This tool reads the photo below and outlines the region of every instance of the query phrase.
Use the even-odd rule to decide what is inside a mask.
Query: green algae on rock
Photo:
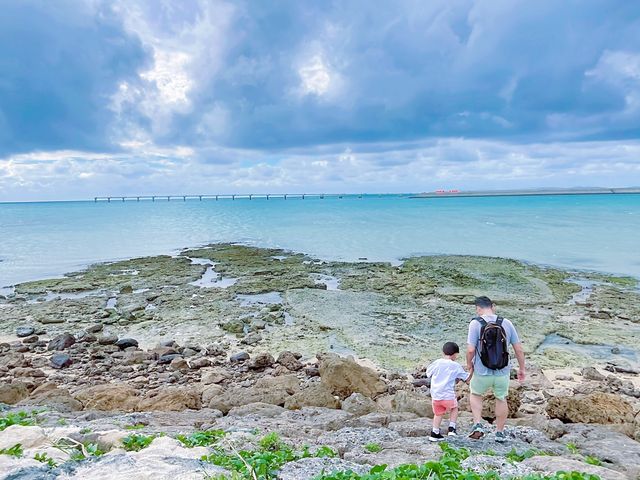
[[[472,302],[476,295],[488,295],[497,303],[500,314],[515,322],[530,357],[541,366],[579,365],[585,361],[581,351],[560,345],[539,349],[551,335],[561,335],[575,343],[622,347],[625,355],[610,354],[613,360],[635,361],[640,338],[640,294],[630,279],[587,272],[571,272],[500,258],[468,256],[428,256],[407,258],[398,266],[387,263],[321,261],[307,255],[275,249],[229,244],[217,244],[182,251],[178,256],[156,256],[94,265],[61,278],[19,284],[13,297],[0,301],[0,332],[7,333],[24,324],[46,326],[48,334],[60,333],[100,321],[112,334],[132,336],[147,344],[169,339],[185,342],[221,341],[251,351],[257,349],[275,352],[292,348],[310,357],[321,349],[368,358],[383,367],[407,370],[438,356],[443,341],[465,343],[467,326],[474,313]],[[217,275],[237,280],[214,288],[201,287],[196,282],[212,267]],[[571,301],[582,288],[574,279],[583,277],[594,284],[586,300]],[[336,279],[330,290],[322,278]]]

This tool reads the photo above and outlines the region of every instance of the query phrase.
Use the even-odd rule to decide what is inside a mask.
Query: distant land
[[[433,192],[425,192],[410,196],[410,198],[431,198],[454,197],[489,197],[512,196],[541,196],[564,195],[592,195],[596,194],[600,195],[613,194],[640,194],[640,187],[607,188],[603,187],[580,187],[576,188],[555,188],[533,189],[493,190],[478,190],[474,191],[454,190],[437,190]]]

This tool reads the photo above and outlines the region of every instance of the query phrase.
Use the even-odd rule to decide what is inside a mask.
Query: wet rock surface
[[[570,281],[573,274],[502,259],[467,257],[419,257],[400,264],[323,262],[301,254],[233,245],[215,245],[171,257],[163,256],[97,265],[63,278],[17,285],[15,295],[0,300],[0,402],[22,409],[45,405],[76,428],[118,429],[117,422],[144,423],[146,431],[192,431],[205,425],[246,431],[250,425],[279,432],[292,442],[328,443],[341,454],[335,465],[416,462],[437,458],[440,451],[426,441],[433,413],[423,366],[440,355],[441,343],[452,340],[464,346],[473,296],[486,293],[498,303],[501,314],[511,319],[520,331],[529,359],[529,377],[522,385],[513,380],[509,401],[511,447],[541,449],[566,457],[568,442],[576,445],[580,452],[568,460],[584,464],[582,454],[605,460],[603,478],[640,473],[640,390],[637,359],[640,336],[640,296],[630,280],[587,273],[598,281],[587,295],[574,300],[581,287]],[[17,465],[27,475],[58,475],[50,478],[78,478],[90,471],[72,469],[55,473],[36,463]],[[231,284],[208,289],[197,284],[212,262],[218,274],[236,280]],[[165,469],[161,460],[137,458],[116,451],[113,462],[143,470],[153,463]],[[282,474],[310,475],[323,464],[321,459],[305,459]],[[497,449],[492,440],[474,443],[462,437],[450,441],[481,455],[488,449]],[[176,456],[166,466],[168,475],[177,464],[190,475],[199,459]],[[494,467],[507,474],[508,465],[481,457],[469,460],[476,471]],[[468,410],[469,390],[460,384],[457,391],[461,410]],[[340,280],[330,289],[316,282],[319,274]],[[491,422],[494,418],[492,401],[486,401],[482,416]],[[383,450],[374,454],[363,448],[366,443],[379,443]],[[533,471],[542,465],[532,461],[519,467]],[[462,414],[462,430],[470,426],[470,418]],[[198,258],[208,259],[206,264],[192,262]],[[621,455],[615,445],[625,445]]]

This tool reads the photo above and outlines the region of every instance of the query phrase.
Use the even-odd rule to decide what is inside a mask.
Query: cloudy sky
[[[499,188],[551,186],[640,186],[640,3],[626,0],[500,0],[342,1],[86,0],[0,0],[0,200],[71,199],[106,195],[308,191],[313,192],[411,192],[447,188]]]

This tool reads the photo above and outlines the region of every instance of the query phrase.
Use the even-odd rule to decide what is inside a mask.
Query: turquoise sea
[[[213,242],[241,242],[254,245],[278,247],[311,254],[327,259],[396,261],[406,256],[429,254],[470,254],[509,257],[548,265],[640,276],[640,195],[588,195],[582,196],[508,197],[411,199],[406,196],[374,196],[340,198],[203,200],[187,200],[96,203],[92,202],[0,203],[0,286],[64,274],[95,262],[175,252],[182,248]]]

